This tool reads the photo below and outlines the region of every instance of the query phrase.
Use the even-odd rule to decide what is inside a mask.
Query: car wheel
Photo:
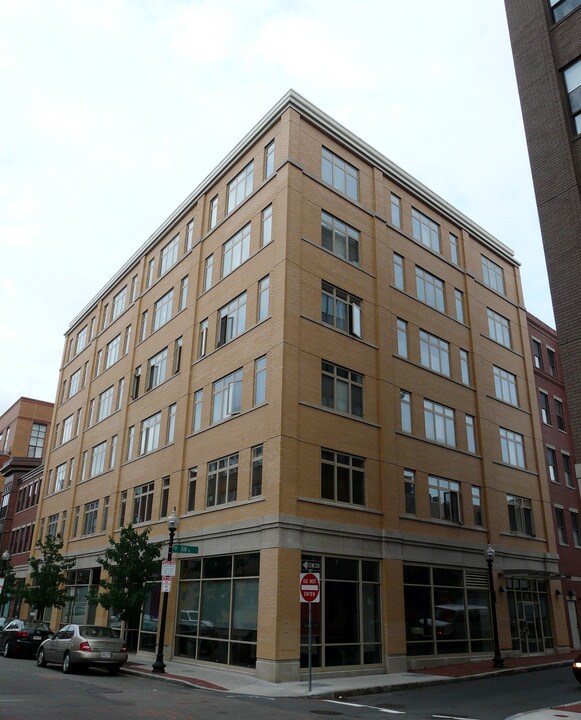
[[[11,648],[8,640],[6,640],[3,649],[3,655],[5,658],[9,658],[12,654]]]
[[[62,668],[63,673],[68,674],[72,672],[73,668],[72,664],[70,660],[70,655],[67,651],[63,657]]]
[[[37,653],[36,661],[38,667],[46,667],[47,663],[45,658],[44,651],[41,647]]]
[[[119,671],[120,667],[117,665],[113,665],[115,666],[108,666],[107,669],[110,675],[117,675]]]

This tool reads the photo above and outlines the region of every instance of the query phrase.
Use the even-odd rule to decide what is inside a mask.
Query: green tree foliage
[[[14,597],[17,585],[15,572],[9,562],[0,558],[0,577],[4,578],[3,588],[0,591],[0,608],[9,602]]]
[[[39,556],[29,558],[31,584],[25,587],[22,592],[23,599],[38,612],[38,617],[42,617],[44,609],[50,607],[63,608],[69,599],[69,592],[65,586],[68,576],[68,572],[73,569],[76,564],[76,557],[64,557],[61,552],[63,545],[62,537],[58,533],[55,537],[47,536],[44,542],[40,539],[35,546]]]
[[[109,539],[110,545],[98,561],[109,577],[100,581],[100,586],[105,591],[91,597],[91,602],[97,602],[107,609],[114,608],[121,621],[130,621],[138,617],[148,593],[148,582],[159,573],[159,561],[162,543],[149,543],[150,528],[146,528],[141,532],[136,531],[131,524],[122,529],[117,542],[111,535]]]

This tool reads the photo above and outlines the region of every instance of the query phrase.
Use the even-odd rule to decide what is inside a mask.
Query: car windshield
[[[40,621],[28,621],[24,623],[24,627],[30,628],[41,631],[50,631],[50,627],[46,622]]]
[[[110,627],[100,626],[79,626],[79,632],[82,637],[103,638],[114,638],[118,637],[116,631]]]

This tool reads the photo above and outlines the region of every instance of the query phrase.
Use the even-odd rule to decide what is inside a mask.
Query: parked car
[[[572,670],[575,677],[580,684],[581,682],[581,655],[578,655],[574,660],[572,664]]]
[[[24,654],[33,656],[42,642],[54,634],[48,624],[44,621],[13,619],[4,626],[0,633],[0,650],[6,658],[16,654]]]
[[[128,658],[127,647],[116,629],[106,626],[69,624],[63,627],[55,636],[44,641],[37,650],[36,657],[38,666],[43,667],[50,663],[60,664],[64,673],[69,673],[76,667],[105,667],[112,676],[126,663]]]

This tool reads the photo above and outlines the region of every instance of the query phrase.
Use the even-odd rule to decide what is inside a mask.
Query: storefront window
[[[94,568],[72,571],[69,575],[69,583],[67,583],[67,590],[69,599],[63,610],[61,621],[61,626],[71,623],[79,624],[88,623],[95,623],[96,605],[90,605],[87,601],[87,596],[90,590],[97,592],[100,579],[100,568]]]

